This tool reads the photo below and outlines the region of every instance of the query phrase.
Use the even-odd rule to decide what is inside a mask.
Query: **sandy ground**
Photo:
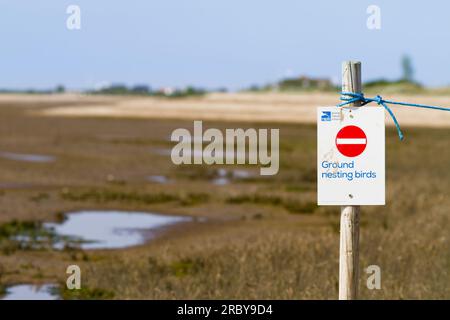
[[[32,110],[31,112],[47,116],[62,116],[146,118],[242,121],[261,122],[310,123],[314,123],[316,118],[315,107],[335,105],[338,101],[336,94],[326,93],[310,93],[296,94],[274,93],[215,93],[202,97],[179,99],[171,99],[144,97],[85,96],[72,94],[56,95],[0,95],[0,103],[14,103],[26,106],[42,106],[37,110]],[[450,113],[439,111],[393,106],[393,110],[402,126],[450,127]],[[450,96],[403,96],[399,95],[394,97],[384,97],[393,100],[443,106],[450,106]],[[392,119],[387,119],[387,125],[393,125]]]

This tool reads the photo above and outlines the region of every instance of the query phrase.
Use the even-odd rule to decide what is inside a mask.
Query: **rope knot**
[[[375,102],[379,105],[381,105],[382,104],[384,100],[383,99],[380,95],[378,95],[374,98],[374,102]]]

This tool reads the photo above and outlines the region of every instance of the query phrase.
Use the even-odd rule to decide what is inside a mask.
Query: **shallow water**
[[[22,285],[15,285],[7,288],[6,295],[1,298],[3,300],[55,300],[59,299],[58,295],[54,292],[56,287],[51,284],[46,284],[38,286],[36,285],[20,284]]]
[[[61,223],[46,223],[43,227],[53,229],[56,234],[60,236],[69,237],[81,240],[80,248],[84,249],[112,249],[123,248],[142,244],[146,241],[155,236],[156,231],[164,227],[183,222],[192,221],[190,217],[160,215],[151,213],[118,211],[80,211],[66,214],[67,219]],[[64,246],[61,242],[60,246]]]
[[[252,173],[248,171],[244,170],[240,170],[236,169],[238,170],[233,170],[232,174],[233,176],[233,178],[240,179],[245,179],[250,178],[252,177]]]
[[[221,168],[215,171],[215,173],[216,177],[212,179],[212,183],[216,185],[226,185],[230,183],[231,182],[229,176],[228,171],[225,169]]]
[[[230,183],[230,179],[229,179],[225,177],[217,177],[219,178],[214,178],[212,181],[213,184],[216,185],[226,185]]]
[[[158,175],[151,175],[153,176],[148,176],[147,179],[151,182],[162,184],[166,184],[170,183],[170,181],[166,176]]]
[[[23,154],[7,152],[0,152],[0,157],[11,160],[20,161],[31,162],[46,163],[55,161],[55,157],[46,155],[28,154]]]

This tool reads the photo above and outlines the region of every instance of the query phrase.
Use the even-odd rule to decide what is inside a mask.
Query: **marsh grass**
[[[253,194],[249,195],[245,195],[233,196],[226,199],[226,202],[232,204],[241,204],[248,203],[264,205],[271,205],[276,207],[280,207],[285,209],[291,213],[295,213],[312,214],[317,208],[316,203],[311,201],[302,201],[296,198],[292,197],[283,197],[274,195]]]
[[[68,190],[66,189],[59,194],[62,199],[77,202],[87,202],[108,203],[112,202],[125,203],[135,203],[148,205],[153,204],[158,204],[170,202],[176,202],[183,206],[190,206],[208,202],[210,197],[207,193],[202,193],[184,192],[177,194],[173,194],[161,192],[157,193],[146,193],[130,191],[123,191],[104,189],[72,190]]]
[[[12,220],[11,222],[5,223],[0,225],[0,239],[9,238],[15,235],[20,234],[25,234],[33,236],[39,235],[41,231],[41,223],[36,221],[22,221]]]
[[[148,261],[148,266],[152,274],[158,274],[166,276],[173,276],[181,278],[189,275],[193,275],[200,272],[204,272],[205,263],[204,259],[198,258],[183,258],[177,261],[169,262],[170,263],[158,261],[158,258],[149,256]]]
[[[339,207],[316,207],[316,128],[312,125],[270,123],[254,124],[208,122],[209,126],[221,129],[237,127],[280,128],[280,170],[278,175],[269,178],[248,180],[219,187],[210,185],[211,166],[176,167],[166,158],[148,152],[148,146],[160,147],[175,128],[192,128],[191,121],[170,120],[42,117],[23,116],[24,108],[15,109],[3,106],[0,113],[0,144],[36,153],[57,154],[59,160],[52,164],[33,165],[1,160],[0,181],[18,181],[22,183],[34,183],[34,189],[1,190],[0,246],[10,241],[10,236],[22,232],[33,232],[40,221],[64,219],[63,212],[84,208],[107,209],[116,208],[207,217],[206,223],[193,223],[164,233],[142,246],[120,250],[89,252],[73,248],[59,251],[45,250],[30,250],[19,247],[0,252],[0,286],[13,283],[53,281],[65,284],[67,264],[79,264],[82,270],[82,292],[62,292],[63,298],[86,299],[201,299],[336,299],[338,289]],[[406,140],[399,143],[394,127],[386,129],[387,190],[387,205],[378,207],[364,206],[361,215],[360,290],[362,299],[450,299],[450,193],[450,129],[404,128]],[[382,269],[382,290],[367,290],[365,268],[373,263]],[[176,183],[165,185],[144,183],[144,177],[159,172],[175,177]],[[129,141],[112,142],[95,138],[108,133],[112,135],[131,137]],[[104,178],[110,175],[125,183],[116,184]]]
[[[228,225],[223,225],[171,240],[156,242],[147,249],[119,253],[115,265],[96,264],[90,266],[92,286],[103,287],[110,283],[109,288],[122,297],[133,298],[170,299],[174,298],[241,299],[336,299],[338,289],[339,207],[317,207],[310,186],[315,184],[315,149],[311,149],[298,156],[302,159],[311,158],[309,162],[293,161],[288,168],[282,167],[279,175],[268,186],[257,184],[250,190],[238,188],[235,192],[211,195],[211,201],[238,207],[245,206],[248,211],[259,212],[260,219],[248,219]],[[360,293],[362,299],[422,299],[427,298],[444,299],[450,297],[450,233],[449,200],[450,178],[448,168],[450,149],[428,144],[436,139],[450,139],[450,129],[407,129],[411,140],[407,143],[399,143],[393,130],[387,130],[387,205],[383,207],[363,207],[361,216]],[[365,268],[372,264],[379,265],[382,271],[382,290],[367,290]],[[314,212],[312,223],[303,220],[310,215],[288,215],[299,219],[287,219],[280,209],[291,212]],[[136,258],[143,253],[150,257],[146,260]]]
[[[169,202],[179,200],[179,198],[170,194],[164,193],[150,194],[146,194],[135,192],[126,192],[114,190],[102,189],[90,189],[88,190],[82,190],[78,191],[74,190],[65,190],[60,194],[61,198],[65,200],[85,202],[93,201],[102,203],[115,201],[120,202],[138,202],[146,204],[151,204]]]

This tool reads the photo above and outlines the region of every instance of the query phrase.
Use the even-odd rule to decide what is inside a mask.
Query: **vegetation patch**
[[[66,284],[61,284],[59,287],[55,289],[57,294],[61,296],[62,299],[67,300],[96,300],[111,299],[115,296],[114,292],[107,290],[99,288],[91,288],[83,287],[80,289],[75,289],[71,290],[67,289]]]
[[[313,213],[317,209],[317,205],[313,202],[304,202],[291,199],[285,199],[279,196],[265,195],[254,194],[252,195],[241,195],[233,197],[229,197],[226,201],[231,204],[238,204],[249,203],[267,205],[280,206],[284,208],[288,211],[292,213]]]
[[[119,202],[153,204],[164,203],[176,201],[185,206],[196,205],[201,203],[208,202],[210,197],[207,193],[190,193],[179,195],[175,195],[161,192],[159,193],[140,193],[132,191],[119,191],[104,189],[92,189],[85,191],[77,191],[65,190],[60,194],[62,199],[71,201],[84,202],[92,201],[98,203]]]
[[[301,192],[310,191],[313,189],[312,187],[308,185],[298,184],[290,184],[285,186],[285,191],[290,192]]]
[[[51,229],[43,226],[42,222],[36,221],[23,221],[13,220],[11,221],[0,225],[0,250],[3,254],[8,255],[13,253],[18,250],[34,250],[51,249],[58,245],[58,247],[66,248],[71,247],[77,247],[83,241],[73,238],[64,236],[60,236]]]
[[[210,198],[209,194],[203,193],[188,193],[188,194],[180,199],[180,204],[186,206],[190,206],[197,205],[199,204],[208,202]]]
[[[31,197],[30,198],[31,201],[38,203],[49,198],[49,195],[46,193],[38,193],[38,194]]]
[[[113,201],[126,202],[135,202],[147,204],[163,203],[178,200],[178,197],[169,194],[163,193],[149,194],[151,193],[124,192],[104,189],[100,190],[96,189],[92,189],[85,191],[74,191],[66,190],[61,192],[61,196],[64,200],[77,201],[92,201],[102,203]]]
[[[21,221],[13,220],[13,221],[0,225],[0,240],[5,238],[9,238],[12,236],[19,234],[26,234],[31,236],[39,234],[38,230],[40,229],[42,223],[35,221]]]
[[[183,277],[196,274],[202,271],[205,267],[205,263],[203,259],[197,257],[195,258],[183,258],[179,260],[173,262],[165,263],[159,262],[155,257],[148,257],[148,263],[150,268],[150,272],[152,275],[167,276],[171,275],[177,277]]]
[[[276,206],[282,204],[282,198],[277,196],[253,194],[254,195],[241,195],[233,197],[229,197],[227,200],[228,203],[233,204],[253,203],[258,204],[268,205],[272,205]]]
[[[290,212],[290,213],[311,214],[315,212],[315,211],[318,207],[316,203],[311,201],[307,202],[303,202],[292,200],[290,200],[283,203],[284,208]]]
[[[202,260],[198,259],[187,258],[179,261],[173,262],[170,266],[171,272],[177,277],[182,277],[199,272],[204,268],[204,264]]]

